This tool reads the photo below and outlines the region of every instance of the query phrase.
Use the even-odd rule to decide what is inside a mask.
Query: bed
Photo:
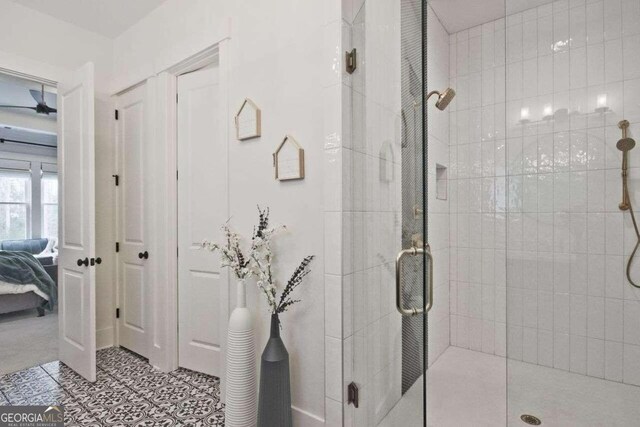
[[[46,250],[53,244],[47,239],[30,239],[19,241],[6,241],[0,242],[0,315],[21,310],[36,309],[39,316],[44,316],[47,309],[52,310],[55,306],[57,295],[57,277],[56,252]]]

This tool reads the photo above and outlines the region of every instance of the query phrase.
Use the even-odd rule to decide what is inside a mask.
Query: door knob
[[[91,258],[90,261],[90,265],[93,266],[96,264],[101,264],[102,261],[100,257],[96,257],[98,258]]]
[[[140,252],[138,255],[139,258],[142,259],[148,259],[149,255],[147,251],[143,252]]]
[[[80,266],[85,265],[83,266],[88,266],[89,264],[89,259],[87,258],[83,259],[85,260],[79,259],[77,261],[77,265]]]
[[[100,257],[96,257],[95,262],[97,264],[101,264],[102,261]]]

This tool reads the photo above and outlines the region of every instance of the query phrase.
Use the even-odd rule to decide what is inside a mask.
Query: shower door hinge
[[[359,406],[359,390],[357,385],[353,382],[351,382],[348,386],[348,404],[353,404],[357,409]]]
[[[357,53],[356,48],[354,48],[350,51],[345,52],[345,59],[346,69],[347,73],[351,74],[356,70],[357,66]]]

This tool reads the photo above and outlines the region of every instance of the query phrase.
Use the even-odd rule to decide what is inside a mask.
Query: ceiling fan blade
[[[48,92],[44,91],[44,100],[43,97],[43,93],[35,90],[30,90],[31,95],[38,104],[42,105],[53,106],[55,109],[57,98],[55,93]]]
[[[29,91],[31,95],[38,104],[42,104],[43,102],[43,94],[42,92],[37,90],[31,89]]]
[[[27,109],[31,109],[35,111],[37,111],[37,108],[35,107],[24,106],[6,105],[0,105],[0,108],[14,108]]]

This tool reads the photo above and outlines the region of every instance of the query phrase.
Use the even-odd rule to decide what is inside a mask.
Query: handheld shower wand
[[[626,119],[619,122],[618,126],[622,131],[624,137],[617,142],[616,147],[623,153],[622,166],[623,190],[623,197],[622,201],[619,205],[619,210],[630,210],[630,203],[627,185],[628,169],[628,152],[635,147],[635,141],[627,136],[627,134],[629,123]]]
[[[630,214],[636,235],[637,241],[635,246],[628,260],[626,268],[626,275],[628,280],[631,285],[637,288],[640,288],[640,286],[635,284],[631,278],[630,270],[631,268],[631,263],[640,245],[640,234],[630,200],[628,186],[628,152],[635,147],[635,142],[632,138],[628,137],[628,131],[629,123],[627,120],[623,120],[618,123],[618,127],[622,130],[622,138],[617,142],[616,147],[623,153],[622,164],[622,180],[623,188],[622,201],[619,205],[619,209],[623,211],[628,210]]]

